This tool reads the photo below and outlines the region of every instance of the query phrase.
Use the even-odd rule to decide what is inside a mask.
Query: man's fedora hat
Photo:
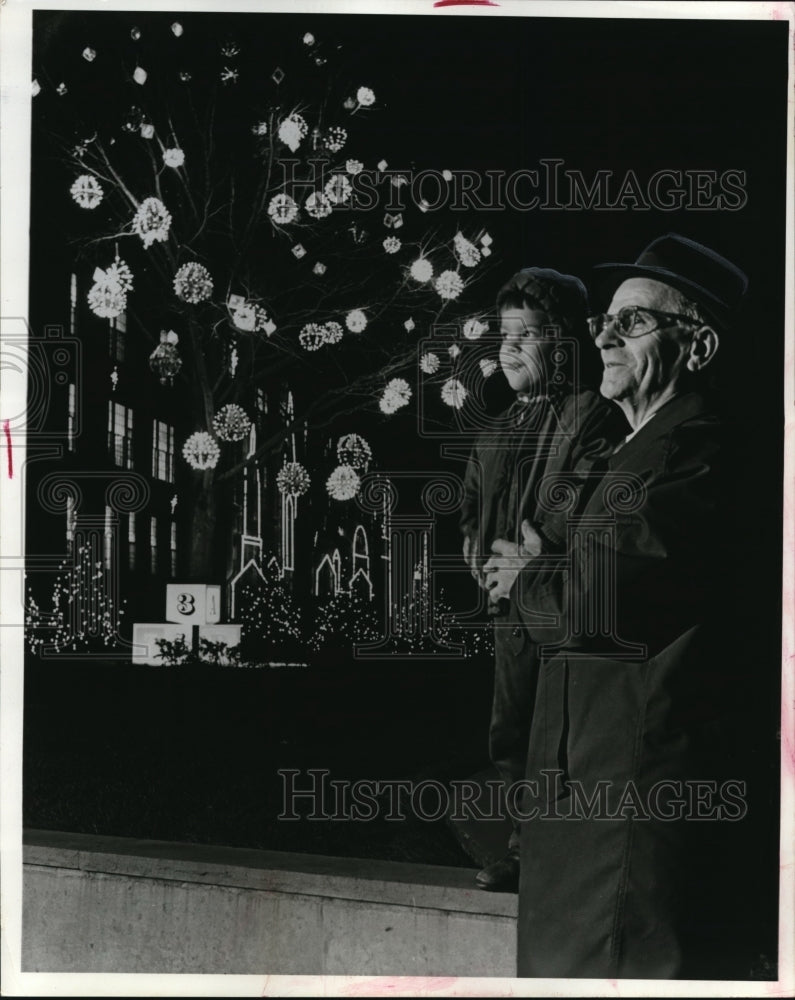
[[[611,294],[622,281],[634,277],[647,277],[674,287],[703,308],[708,317],[722,326],[728,325],[733,312],[746,292],[748,280],[745,274],[732,263],[709,248],[676,233],[670,233],[651,242],[633,264],[610,263],[596,266],[597,283],[605,294]]]

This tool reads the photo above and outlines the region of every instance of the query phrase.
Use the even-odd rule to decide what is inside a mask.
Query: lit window
[[[134,570],[136,562],[136,523],[134,514],[130,512],[128,519],[128,552],[129,566],[130,570]]]
[[[67,551],[71,553],[75,537],[76,519],[76,509],[75,498],[71,494],[67,494],[66,501],[66,531]]]
[[[176,578],[177,572],[177,526],[175,522],[172,521],[170,531],[170,546],[171,568],[171,576]]]
[[[152,473],[153,477],[170,482],[174,482],[174,427],[158,420],[153,420],[152,458]]]
[[[125,358],[125,346],[127,325],[126,320],[126,313],[122,312],[119,316],[109,320],[109,356],[115,363],[123,362]]]
[[[108,449],[115,464],[122,467],[133,469],[133,413],[132,409],[110,400],[108,412]]]
[[[156,517],[150,517],[150,569],[152,574],[156,574],[158,561],[157,552],[158,545],[157,538],[157,521]]]
[[[111,570],[113,549],[113,511],[111,507],[105,505],[104,532],[104,560],[105,570]]]
[[[75,273],[72,273],[70,280],[70,332],[71,336],[74,336],[76,331],[76,318],[77,296],[77,278]]]
[[[67,424],[67,446],[69,451],[74,451],[75,447],[76,398],[76,387],[74,383],[70,383],[68,387],[68,401]]]

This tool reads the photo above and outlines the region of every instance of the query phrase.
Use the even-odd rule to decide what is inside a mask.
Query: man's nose
[[[594,341],[595,345],[598,349],[603,349],[604,347],[615,346],[622,343],[621,337],[617,334],[615,320],[609,320],[602,328]]]

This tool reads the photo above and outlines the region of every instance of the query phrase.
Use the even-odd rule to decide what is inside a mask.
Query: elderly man
[[[534,555],[516,578],[516,564],[492,566],[491,583],[497,597],[508,588],[542,661],[530,736],[521,865],[518,966],[520,976],[660,978],[699,975],[698,950],[719,945],[723,928],[708,913],[707,865],[694,864],[696,840],[718,842],[728,824],[714,821],[740,818],[743,803],[724,801],[741,791],[714,784],[728,709],[720,697],[729,685],[712,626],[719,611],[720,553],[727,548],[716,517],[721,499],[720,424],[705,395],[706,376],[733,311],[746,290],[746,277],[731,263],[705,247],[674,233],[653,242],[632,265],[605,265],[599,269],[615,290],[607,312],[590,319],[591,332],[604,364],[601,392],[624,412],[632,431],[600,461],[584,464],[540,498],[549,513],[535,527],[524,524],[525,551]]]

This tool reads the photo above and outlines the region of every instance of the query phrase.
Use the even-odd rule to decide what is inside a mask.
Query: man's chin
[[[622,397],[624,387],[615,379],[606,373],[602,379],[600,387],[600,394],[605,398],[611,400],[616,400]]]

